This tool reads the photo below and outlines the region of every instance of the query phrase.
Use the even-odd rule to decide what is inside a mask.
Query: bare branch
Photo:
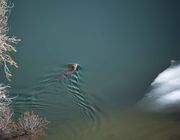
[[[10,53],[11,52],[16,52],[16,48],[13,45],[17,44],[20,40],[21,39],[18,39],[14,36],[11,37],[7,35],[8,33],[8,17],[10,13],[10,11],[13,6],[14,5],[8,5],[8,0],[0,0],[0,65],[4,66],[4,71],[7,79],[10,81],[10,76],[11,78],[12,74],[9,69],[8,66],[8,64],[15,66],[16,68],[18,67],[15,61],[11,58]]]

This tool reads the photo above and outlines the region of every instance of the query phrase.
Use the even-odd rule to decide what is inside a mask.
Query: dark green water
[[[17,47],[18,52],[13,56],[19,65],[19,69],[12,69],[14,76],[11,83],[9,83],[12,87],[11,95],[17,97],[13,105],[17,114],[27,110],[33,110],[41,115],[46,117],[51,123],[48,128],[48,136],[41,139],[66,140],[167,140],[179,140],[180,135],[179,114],[154,113],[152,112],[145,113],[134,109],[134,106],[146,93],[150,84],[158,74],[168,67],[171,59],[180,60],[180,28],[179,1],[175,0],[143,0],[131,1],[127,0],[97,1],[93,0],[89,1],[38,0],[17,0],[12,2],[16,5],[12,10],[10,18],[10,33],[19,37],[23,40]],[[70,63],[78,63],[81,68],[74,76],[64,81],[56,79],[60,76],[69,68],[65,66]],[[7,83],[5,79],[1,80]]]

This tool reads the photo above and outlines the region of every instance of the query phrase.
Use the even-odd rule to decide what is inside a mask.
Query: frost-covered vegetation
[[[18,121],[13,120],[13,115],[14,113],[10,105],[12,101],[12,98],[9,98],[8,95],[7,88],[10,86],[7,86],[0,84],[0,137],[1,139],[12,140],[31,140],[36,139],[40,136],[44,135],[45,133],[45,127],[48,123],[48,121],[44,118],[42,118],[32,112],[26,112],[22,114]]]
[[[45,127],[48,123],[48,121],[44,118],[42,118],[37,115],[33,112],[27,112],[23,113],[19,119],[14,121],[13,116],[14,112],[11,107],[12,99],[14,99],[9,97],[8,88],[10,88],[11,87],[3,84],[0,84],[0,139],[9,140],[32,140],[36,139],[40,136],[41,136],[45,134]],[[9,69],[9,66],[14,65],[12,66],[18,67],[15,61],[12,59],[11,54],[12,52],[16,52],[16,48],[13,45],[18,43],[21,40],[12,35],[12,37],[8,36],[8,19],[10,12],[10,11],[13,6],[8,0],[0,0],[0,65],[4,70],[6,78],[10,81],[10,76],[11,78],[12,74]]]
[[[14,36],[10,37],[9,35],[8,37],[8,29],[9,31],[8,24],[8,19],[10,12],[10,11],[13,6],[14,5],[10,4],[8,6],[8,0],[0,0],[0,66],[1,64],[4,68],[4,71],[6,75],[6,77],[9,81],[12,74],[8,68],[8,64],[12,65],[16,67],[18,67],[16,63],[12,58],[9,53],[16,52],[16,48],[12,45],[14,44],[16,44],[21,40],[19,39],[18,39]]]

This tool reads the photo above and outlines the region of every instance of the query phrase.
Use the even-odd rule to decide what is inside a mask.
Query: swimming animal
[[[78,64],[76,63],[72,64],[70,64],[70,68],[60,77],[60,81],[61,80],[65,78],[69,78],[68,77],[72,76],[72,75],[76,70],[77,72],[78,66]]]

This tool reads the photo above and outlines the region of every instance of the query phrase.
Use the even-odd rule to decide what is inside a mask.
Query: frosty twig
[[[15,61],[11,58],[10,53],[12,52],[16,52],[16,48],[12,45],[15,44],[16,44],[21,40],[19,39],[18,39],[14,36],[11,37],[7,35],[8,33],[8,18],[10,11],[13,6],[14,5],[8,5],[8,0],[0,0],[0,65],[3,66],[4,66],[4,71],[7,79],[10,80],[10,78],[12,75],[12,74],[9,69],[8,64],[12,65],[16,67],[18,67],[18,66]]]

